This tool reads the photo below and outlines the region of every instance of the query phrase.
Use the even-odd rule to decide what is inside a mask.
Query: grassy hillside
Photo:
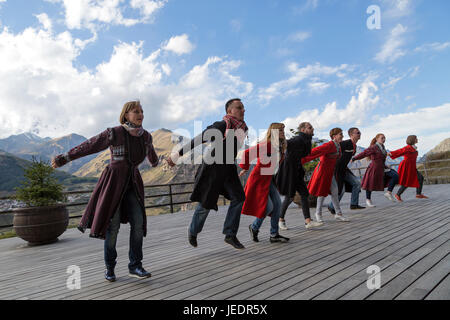
[[[9,153],[0,150],[0,195],[4,196],[9,195],[15,192],[14,188],[20,186],[23,176],[24,170],[31,162],[17,157]],[[69,190],[87,188],[93,186],[97,180],[96,178],[86,177],[82,178],[76,177],[61,171],[55,171],[55,176],[59,182],[64,185],[65,189]]]

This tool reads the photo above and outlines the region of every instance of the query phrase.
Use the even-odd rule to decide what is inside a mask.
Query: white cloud
[[[318,6],[319,4],[319,0],[305,0],[303,4],[294,8],[294,13],[299,14],[301,14],[307,11],[311,11],[315,10]]]
[[[446,103],[437,107],[421,108],[410,112],[395,114],[390,114],[380,117],[370,125],[361,127],[362,134],[361,145],[367,146],[372,138],[378,133],[384,133],[387,139],[386,144],[387,148],[391,150],[404,147],[407,135],[417,135],[419,140],[419,151],[422,155],[430,150],[443,140],[450,137],[450,132],[448,124],[450,123],[450,103]]]
[[[435,43],[428,43],[414,49],[414,52],[423,52],[436,51],[434,52],[442,51],[448,48],[450,48],[450,42],[446,42],[442,43],[438,42],[433,42]]]
[[[375,60],[381,63],[392,63],[398,59],[406,54],[406,51],[402,48],[405,43],[404,35],[408,29],[401,24],[397,24],[397,26],[392,29],[387,40],[383,46],[380,52],[375,56]]]
[[[130,5],[132,8],[139,9],[142,17],[142,22],[147,22],[155,12],[163,7],[167,2],[167,0],[158,1],[148,0],[131,0]]]
[[[383,17],[390,19],[396,19],[404,17],[411,15],[414,11],[415,3],[411,0],[383,0],[384,8],[385,6],[386,10],[383,10]]]
[[[365,80],[357,89],[357,96],[352,96],[347,106],[343,109],[337,109],[337,102],[328,103],[323,110],[313,109],[305,110],[295,117],[286,119],[282,121],[286,126],[287,129],[298,127],[298,124],[305,121],[309,121],[316,128],[319,135],[325,135],[324,137],[329,136],[325,130],[331,129],[331,126],[354,125],[359,125],[363,123],[368,112],[376,107],[379,101],[379,96],[375,95],[378,90],[377,86],[370,80]]]
[[[302,42],[311,37],[311,33],[309,32],[304,31],[300,31],[295,33],[294,33],[289,36],[288,38],[290,41],[297,42]]]
[[[75,132],[87,136],[91,136],[106,128],[118,124],[118,116],[124,103],[137,98],[141,100],[146,116],[143,124],[147,128],[174,127],[200,117],[222,111],[223,103],[231,96],[239,96],[245,98],[253,89],[252,84],[244,81],[235,74],[241,63],[224,57],[211,57],[203,64],[195,66],[183,76],[177,79],[166,79],[167,75],[171,73],[171,66],[161,62],[161,48],[146,56],[143,52],[144,43],[120,43],[116,45],[110,58],[90,70],[84,66],[77,69],[74,65],[83,48],[77,45],[77,40],[68,32],[56,34],[49,30],[28,28],[16,35],[5,28],[0,34],[0,78],[7,79],[0,87],[0,137],[31,131],[41,135],[55,137]]]
[[[268,87],[259,89],[257,98],[265,104],[268,104],[273,99],[277,97],[286,97],[291,95],[290,93],[294,92],[298,93],[300,89],[297,87],[302,81],[312,77],[336,75],[338,72],[342,72],[348,68],[348,65],[344,64],[340,66],[335,67],[323,66],[318,63],[304,67],[299,67],[298,63],[290,63],[287,68],[289,73],[291,74],[289,78],[284,80],[279,81],[272,84]]]
[[[239,32],[240,31],[242,27],[242,23],[241,21],[237,19],[234,19],[230,21],[230,28],[231,26],[232,31],[237,32]]]
[[[46,13],[42,13],[42,14],[35,15],[44,28],[45,29],[51,31],[52,29],[52,22],[51,20]]]
[[[410,69],[410,77],[413,78],[417,76],[420,70],[420,66],[416,66]]]
[[[69,29],[77,29],[86,28],[92,30],[96,30],[100,25],[105,24],[132,26],[141,23],[148,23],[155,12],[166,4],[168,0],[131,0],[129,3],[130,7],[139,11],[140,15],[138,18],[126,18],[123,14],[127,6],[121,4],[125,1],[123,0],[50,0],[46,0],[53,3],[62,3],[65,9],[65,20],[66,24]]]
[[[321,93],[326,90],[326,89],[330,87],[330,84],[323,82],[311,82],[307,84],[311,92],[317,93]]]
[[[384,83],[382,83],[381,87],[384,88],[391,88],[395,87],[395,86],[398,82],[404,78],[405,77],[401,76],[399,77],[389,77],[389,81]]]
[[[189,38],[187,34],[182,34],[184,35],[177,36],[170,38],[167,42],[163,47],[164,50],[173,52],[177,54],[178,55],[187,54],[193,51],[194,47],[194,46],[189,40]]]

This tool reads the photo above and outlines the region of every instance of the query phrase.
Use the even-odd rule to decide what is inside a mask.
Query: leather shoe
[[[252,226],[250,225],[249,224],[249,229],[251,237],[254,242],[259,242],[258,235],[259,231],[257,230],[253,230]]]
[[[334,208],[327,207],[328,211],[333,215],[337,214],[336,213]]]
[[[151,277],[151,273],[147,272],[144,268],[140,267],[137,267],[137,268],[130,270],[129,271],[129,275],[130,277],[134,277],[139,279],[143,279]]]
[[[358,205],[351,205],[350,208],[352,210],[360,209],[364,209],[367,207],[363,207]]]
[[[190,246],[197,247],[198,243],[197,245],[197,237],[189,234],[188,237],[189,243],[192,245]]]
[[[239,241],[236,236],[226,236],[224,240],[227,243],[233,246],[234,248],[239,249],[243,249],[245,248]]]
[[[116,281],[116,277],[114,272],[114,268],[107,268],[105,271],[105,279],[110,282],[114,282]]]
[[[270,236],[270,242],[273,243],[280,242],[285,243],[289,241],[290,239],[286,237],[282,236],[279,234],[278,234],[274,236]]]

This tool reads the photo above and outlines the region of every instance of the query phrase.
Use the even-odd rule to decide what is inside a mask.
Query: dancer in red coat
[[[242,210],[242,214],[254,216],[256,217],[255,221],[248,227],[253,241],[259,242],[258,235],[259,230],[266,216],[271,215],[270,242],[287,242],[289,239],[278,234],[279,229],[278,222],[281,209],[281,203],[280,196],[273,181],[273,175],[278,168],[279,163],[283,160],[286,147],[286,141],[284,133],[284,124],[280,123],[272,123],[269,127],[265,140],[254,147],[245,150],[240,165],[242,169],[240,176],[244,175],[249,169],[251,162],[257,158],[257,163],[250,175],[245,186],[245,201]]]
[[[371,200],[371,195],[372,191],[384,191],[385,186],[388,186],[388,191],[384,194],[390,201],[396,202],[391,193],[398,181],[398,175],[396,171],[387,167],[385,161],[388,154],[384,146],[385,141],[386,139],[384,134],[380,133],[371,141],[370,147],[352,158],[353,161],[362,159],[366,157],[370,157],[371,162],[368,167],[362,181],[362,189],[366,190],[366,203],[368,207],[375,207]]]
[[[412,187],[416,188],[416,198],[429,198],[422,194],[422,190],[424,178],[421,173],[417,170],[416,165],[417,158],[418,154],[417,148],[415,145],[418,141],[417,136],[413,135],[409,135],[406,140],[407,145],[403,148],[390,152],[389,156],[393,159],[404,156],[404,160],[402,160],[399,166],[399,183],[401,186],[395,196],[396,199],[401,202],[401,195],[408,187]]]
[[[310,155],[301,160],[303,164],[320,157],[320,161],[315,169],[308,185],[309,193],[318,197],[316,209],[316,218],[318,222],[323,222],[322,217],[322,209],[323,203],[326,197],[331,193],[333,205],[336,213],[334,216],[337,220],[344,221],[348,221],[348,219],[343,216],[339,203],[338,194],[338,185],[335,176],[335,171],[336,161],[341,157],[342,153],[340,146],[343,136],[342,128],[333,128],[330,132],[331,141],[313,149],[312,150]]]

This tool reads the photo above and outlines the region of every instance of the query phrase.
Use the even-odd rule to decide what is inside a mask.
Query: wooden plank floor
[[[211,211],[203,231],[198,237],[199,247],[193,248],[187,243],[187,229],[193,212],[148,217],[149,234],[144,240],[144,267],[153,273],[151,279],[139,280],[127,276],[129,225],[122,225],[118,239],[118,263],[116,267],[117,282],[111,283],[104,280],[103,241],[91,238],[75,229],[67,230],[55,244],[29,248],[23,240],[16,238],[0,240],[0,299],[83,299],[154,299],[213,299],[217,300],[292,299],[446,299],[450,299],[450,184],[425,186],[424,193],[430,196],[429,201],[414,198],[415,190],[410,188],[404,193],[404,203],[393,203],[384,198],[381,192],[374,193],[373,198],[376,208],[349,211],[349,193],[343,198],[342,207],[350,222],[335,222],[324,207],[325,226],[315,230],[305,230],[300,209],[292,205],[286,217],[289,230],[280,232],[292,240],[286,244],[270,244],[269,239],[269,219],[261,227],[259,243],[251,242],[247,226],[253,221],[252,217],[242,216],[238,237],[247,249],[237,250],[224,243],[222,229],[226,208],[220,208],[219,213]],[[66,285],[68,277],[67,267],[77,265],[81,271],[81,290],[69,290]],[[381,288],[377,290],[367,288],[367,267],[375,265],[381,269]],[[360,198],[363,204],[365,193],[361,193]]]

